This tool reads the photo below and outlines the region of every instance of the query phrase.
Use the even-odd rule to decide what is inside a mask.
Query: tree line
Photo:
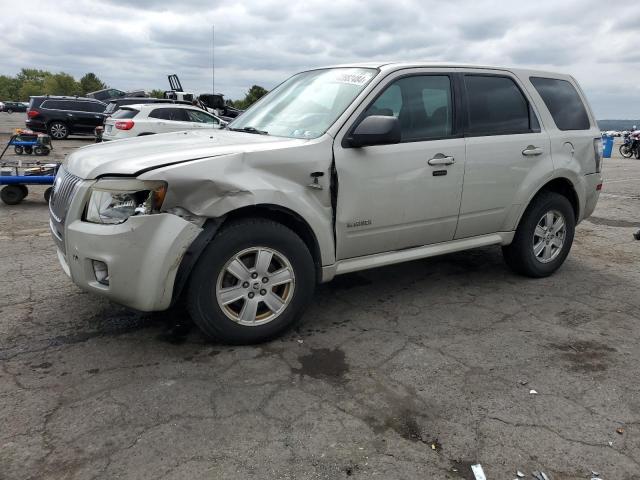
[[[0,100],[17,101],[28,101],[30,96],[45,95],[83,95],[108,87],[93,73],[87,73],[78,80],[66,72],[52,73],[44,70],[24,68],[15,76],[0,75]]]
[[[82,96],[94,91],[109,87],[93,73],[89,72],[77,80],[71,75],[64,72],[54,73],[38,69],[24,68],[15,76],[0,75],[0,100],[13,101],[28,101],[30,96],[47,95],[63,95],[72,96],[77,95]],[[233,100],[226,100],[226,104],[239,109],[245,109],[269,92],[261,86],[253,85],[248,91],[243,99]],[[149,92],[150,97],[163,98],[164,90],[154,89]]]

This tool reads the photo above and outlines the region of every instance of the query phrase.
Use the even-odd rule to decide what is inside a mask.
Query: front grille
[[[58,172],[53,186],[53,190],[50,199],[49,206],[51,215],[58,224],[63,224],[65,219],[68,207],[78,185],[82,180],[82,179],[68,172],[63,168],[61,167]]]

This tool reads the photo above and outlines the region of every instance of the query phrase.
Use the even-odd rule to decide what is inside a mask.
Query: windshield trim
[[[315,137],[310,137],[306,140],[311,140],[322,137],[335,125],[344,114],[370,86],[374,80],[380,74],[381,69],[377,67],[364,67],[355,65],[353,66],[345,65],[343,66],[314,68],[298,72],[286,78],[266,94],[244,111],[241,115],[237,117],[228,124],[224,129],[236,131],[242,133],[250,133],[248,132],[242,132],[242,128],[234,127],[234,125],[243,115],[257,107],[270,95],[274,93],[283,85],[293,78],[306,73],[336,70],[357,69],[368,70],[374,73],[369,80],[363,84],[361,91],[348,103],[342,111],[337,114],[335,118],[320,134]],[[276,135],[269,132],[268,135],[273,137],[305,140],[305,138],[283,135]]]

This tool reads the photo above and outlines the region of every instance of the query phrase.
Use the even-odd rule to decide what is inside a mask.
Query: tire
[[[12,109],[8,109],[7,112],[8,114],[12,114],[13,112],[13,110]]]
[[[29,155],[30,155],[34,152],[33,151],[32,147],[27,146],[27,147],[24,148],[24,152]]]
[[[26,198],[28,195],[29,191],[27,186],[21,184],[16,186],[22,191],[22,199]]]
[[[54,121],[49,124],[48,128],[48,132],[51,137],[56,140],[62,140],[66,139],[69,135],[69,129],[67,125],[63,122],[58,121]]]
[[[619,151],[621,155],[625,158],[630,158],[633,156],[633,152],[629,146],[624,144],[619,147]]]
[[[640,146],[638,146],[635,150],[635,157],[636,159],[640,159]]]
[[[283,225],[269,220],[256,218],[234,222],[223,228],[205,249],[193,271],[189,283],[187,295],[188,309],[194,322],[210,338],[233,344],[253,344],[265,341],[281,333],[299,319],[312,298],[316,281],[314,261],[307,247],[298,235]],[[259,255],[262,260],[268,260],[266,269],[256,263]],[[255,305],[252,315],[245,307]],[[226,302],[223,296],[226,288],[228,298]],[[270,286],[270,282],[280,282]]]
[[[33,150],[33,153],[38,156],[42,156],[46,153],[44,153],[44,148],[39,146],[35,146]]]
[[[5,204],[10,205],[16,205],[20,203],[24,198],[23,190],[20,185],[8,185],[0,190],[0,198]]]
[[[575,229],[575,213],[571,204],[567,198],[557,193],[551,192],[541,192],[530,204],[521,220],[512,243],[502,249],[505,260],[509,267],[519,274],[535,278],[539,278],[548,276],[555,272],[563,263],[569,252],[573,241]],[[562,218],[564,226],[556,232],[553,228],[559,228],[558,219]],[[552,229],[547,230],[549,223],[553,223]]]
[[[21,146],[15,146],[14,149],[15,154],[20,155],[22,155],[24,152],[24,148]]]
[[[53,188],[51,187],[49,187],[45,190],[44,195],[44,200],[48,203],[49,203],[51,195]]]

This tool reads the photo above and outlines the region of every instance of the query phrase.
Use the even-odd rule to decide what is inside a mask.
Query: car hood
[[[83,179],[93,179],[106,175],[135,175],[155,168],[188,161],[231,154],[293,147],[305,144],[309,140],[278,137],[223,130],[187,131],[138,137],[101,143],[80,148],[71,154],[65,162],[65,170]]]

